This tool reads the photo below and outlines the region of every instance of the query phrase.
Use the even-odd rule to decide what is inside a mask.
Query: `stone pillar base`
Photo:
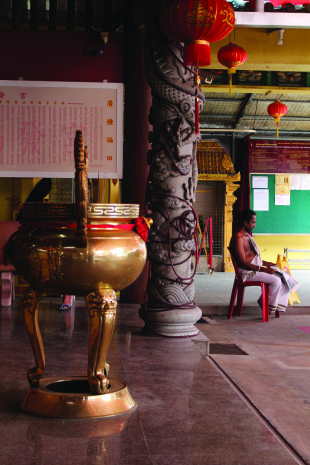
[[[193,325],[202,317],[202,312],[200,308],[196,306],[189,309],[177,309],[169,310],[146,306],[146,308],[141,307],[140,316],[146,324],[146,327],[152,332],[165,337],[177,337],[194,336],[199,333],[198,329]]]

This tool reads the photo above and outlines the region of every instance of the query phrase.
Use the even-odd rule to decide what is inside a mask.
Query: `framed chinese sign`
[[[123,140],[123,84],[102,83],[43,82],[25,81],[0,81],[0,177],[34,177],[73,178],[75,170],[74,163],[74,141],[76,130],[82,130],[85,145],[88,149],[89,157],[88,178],[122,178]]]

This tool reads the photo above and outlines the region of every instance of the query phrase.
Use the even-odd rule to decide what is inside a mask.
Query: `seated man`
[[[283,282],[281,278],[276,274],[276,270],[272,268],[277,266],[273,263],[261,260],[259,248],[250,234],[255,227],[256,223],[256,214],[253,210],[245,209],[239,213],[238,222],[238,232],[232,236],[230,243],[230,249],[236,261],[243,280],[254,281],[260,281],[269,284],[269,310],[273,311],[277,310],[282,312],[286,310],[290,290],[287,284]],[[261,296],[258,302],[261,307]]]

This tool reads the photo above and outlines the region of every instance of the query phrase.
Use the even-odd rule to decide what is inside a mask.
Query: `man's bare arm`
[[[276,266],[276,264],[272,262],[262,260],[264,261],[262,262],[264,266],[268,267],[272,266]]]
[[[246,250],[248,247],[248,239],[237,234],[231,240],[230,246],[231,250],[239,268],[246,270],[258,272],[258,271],[267,273],[268,274],[274,274],[276,271],[269,267],[275,264],[274,263],[262,261],[263,266],[260,266],[253,264],[246,260]]]

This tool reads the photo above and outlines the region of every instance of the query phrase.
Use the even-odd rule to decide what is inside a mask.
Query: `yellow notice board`
[[[286,255],[281,255],[279,254],[277,258],[277,260],[276,265],[282,270],[288,273],[289,273],[290,276],[291,274],[289,267],[288,259],[287,259]],[[301,303],[301,302],[297,294],[297,291],[295,291],[294,294],[289,293],[289,297],[288,301],[289,305],[291,305],[295,302],[296,303]]]

